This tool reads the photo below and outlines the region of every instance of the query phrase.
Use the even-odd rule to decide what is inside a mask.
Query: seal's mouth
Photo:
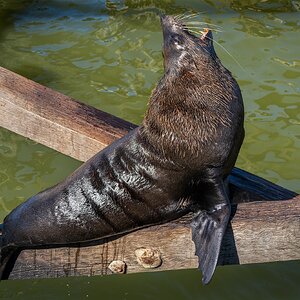
[[[180,68],[186,63],[190,61],[191,59],[195,61],[207,61],[207,56],[210,59],[216,56],[214,51],[212,33],[210,29],[206,28],[195,31],[183,22],[183,20],[177,17],[162,15],[161,17],[161,23],[163,35],[163,53],[165,69],[172,69],[172,70]]]

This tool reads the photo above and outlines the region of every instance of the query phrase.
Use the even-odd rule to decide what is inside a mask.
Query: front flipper
[[[195,244],[196,251],[199,261],[199,268],[201,271],[203,276],[202,280],[203,284],[208,284],[212,277],[217,264],[222,241],[230,216],[230,206],[223,182],[219,183],[208,183],[209,186],[207,192],[204,196],[204,200],[206,204],[205,210],[201,210],[193,219],[191,223],[192,231],[192,239]]]

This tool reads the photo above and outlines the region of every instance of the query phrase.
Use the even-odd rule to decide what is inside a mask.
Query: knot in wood
[[[112,261],[109,265],[108,268],[114,273],[124,274],[126,271],[126,263],[124,261],[118,260],[114,260],[116,261]]]
[[[160,251],[158,249],[154,248],[140,248],[134,251],[137,258],[137,262],[142,266],[145,268],[156,268],[160,266],[162,262],[161,255]]]

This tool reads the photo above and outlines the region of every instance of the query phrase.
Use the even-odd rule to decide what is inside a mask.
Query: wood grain
[[[82,103],[53,90],[5,69],[0,66],[0,126],[40,143],[81,161],[85,161],[99,151],[116,139],[121,137],[136,126],[126,121]]]

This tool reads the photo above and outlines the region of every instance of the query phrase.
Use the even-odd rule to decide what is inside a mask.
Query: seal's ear
[[[202,34],[202,35],[200,38],[200,44],[202,48],[206,49],[206,51],[210,53],[210,55],[214,57],[215,59],[217,56],[215,50],[214,51],[213,38],[212,31],[206,28],[204,28]]]
[[[204,28],[202,34],[201,38],[200,36],[201,41],[205,43],[208,47],[213,47],[213,38],[212,31],[207,28]]]

